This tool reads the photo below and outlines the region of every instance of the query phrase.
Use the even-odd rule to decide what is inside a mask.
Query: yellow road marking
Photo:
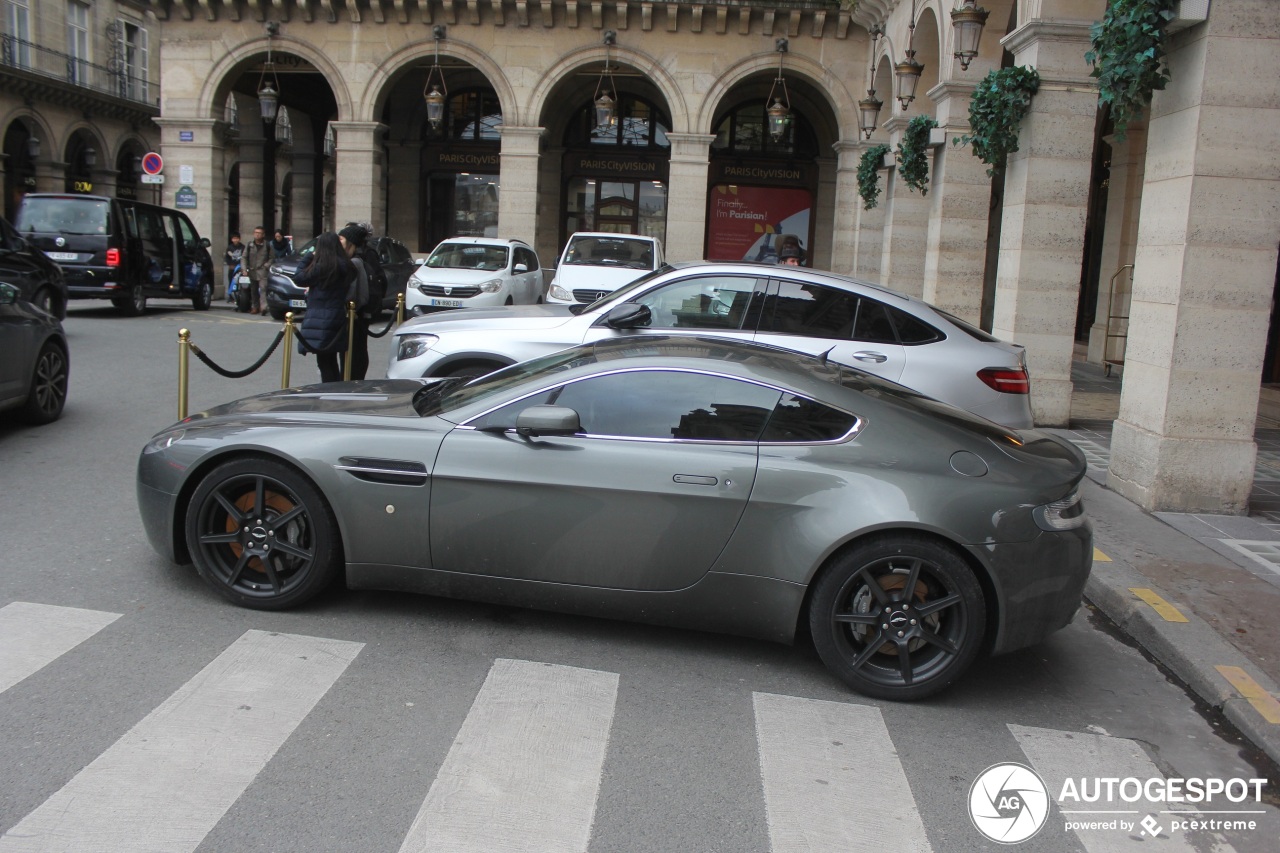
[[[1130,588],[1131,592],[1148,604],[1164,619],[1169,622],[1186,623],[1190,621],[1177,608],[1150,589],[1146,588]]]
[[[1095,547],[1093,555],[1093,560],[1096,562],[1110,562],[1113,560],[1099,549]]]
[[[1240,667],[1219,665],[1215,667],[1219,672],[1258,712],[1267,722],[1280,725],[1280,702],[1260,685]]]

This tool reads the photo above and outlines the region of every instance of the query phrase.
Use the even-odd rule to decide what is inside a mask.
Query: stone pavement
[[[1101,367],[1075,361],[1071,429],[1053,431],[1068,438],[1084,451],[1090,466],[1082,495],[1095,532],[1095,564],[1085,597],[1206,702],[1217,709],[1274,762],[1280,763],[1280,571],[1280,423],[1273,419],[1265,388],[1256,435],[1259,450],[1249,516],[1148,512],[1105,488],[1112,424],[1119,408],[1120,377],[1106,375]]]

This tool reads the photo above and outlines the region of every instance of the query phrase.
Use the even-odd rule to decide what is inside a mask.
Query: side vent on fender
[[[423,463],[408,461],[358,457],[342,457],[334,467],[338,470],[347,472],[356,478],[369,482],[388,485],[425,486],[429,479],[427,469]]]

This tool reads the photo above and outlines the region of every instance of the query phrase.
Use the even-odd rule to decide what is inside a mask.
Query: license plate
[[[429,298],[429,304],[434,307],[438,307],[455,308],[464,306],[462,300],[449,299]]]
[[[77,253],[62,252],[46,252],[46,254],[50,259],[58,261],[76,261],[78,257]]]
[[[303,299],[289,299],[289,307],[294,308],[306,308],[306,301]]]
[[[241,285],[248,286],[252,284],[252,279],[248,276],[240,276],[239,279],[239,284]]]

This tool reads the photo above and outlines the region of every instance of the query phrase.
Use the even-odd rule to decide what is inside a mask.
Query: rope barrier
[[[370,328],[367,333],[370,338],[379,339],[383,337],[389,333],[393,327],[397,326],[397,318],[394,313],[388,320],[386,327],[379,332],[375,332]]]
[[[274,352],[284,337],[283,329],[278,332],[267,350],[260,359],[248,368],[240,371],[232,371],[218,365],[193,342],[189,341],[187,345],[200,361],[217,373],[227,378],[243,378],[253,373],[264,365]]]

